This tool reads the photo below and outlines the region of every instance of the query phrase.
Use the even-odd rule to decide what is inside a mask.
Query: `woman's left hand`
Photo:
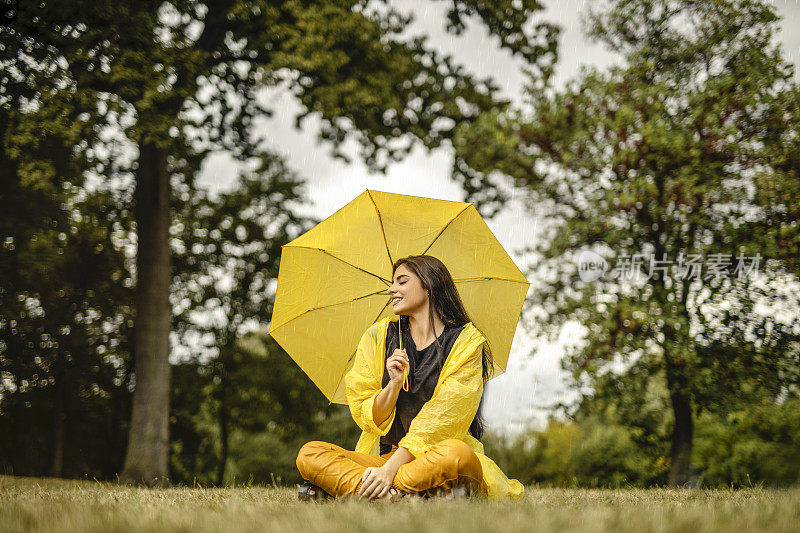
[[[388,493],[392,486],[392,483],[397,472],[393,468],[379,467],[367,467],[362,477],[363,482],[358,494],[359,498],[368,497],[369,499],[378,498],[383,498]]]

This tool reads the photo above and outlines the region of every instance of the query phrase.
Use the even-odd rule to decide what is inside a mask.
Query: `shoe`
[[[298,497],[302,501],[315,501],[331,499],[334,497],[319,487],[307,481],[299,487]]]

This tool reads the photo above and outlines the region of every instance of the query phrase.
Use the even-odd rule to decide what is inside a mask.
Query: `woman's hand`
[[[378,467],[367,467],[362,477],[363,482],[358,494],[358,498],[366,497],[370,499],[377,498],[382,498],[386,496],[391,488],[397,470],[391,467],[384,466]]]
[[[380,426],[391,416],[396,404],[399,393],[403,386],[403,371],[408,365],[408,358],[404,350],[396,349],[392,355],[387,359],[386,367],[390,378],[389,383],[383,388],[375,398],[373,403],[372,414],[373,420],[376,426]]]
[[[387,360],[386,367],[391,381],[397,383],[402,383],[404,376],[404,370],[409,364],[409,362],[406,350],[395,349],[392,355]]]

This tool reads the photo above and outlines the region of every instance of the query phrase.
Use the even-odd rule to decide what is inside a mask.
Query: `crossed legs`
[[[392,486],[398,490],[410,492],[420,492],[435,488],[450,488],[460,481],[469,483],[474,493],[486,494],[486,487],[483,481],[482,467],[477,456],[467,444],[458,439],[449,439],[437,443],[425,453],[408,463],[401,466],[394,479]],[[382,466],[394,452],[376,456],[347,450],[337,445],[321,441],[312,441],[305,444],[299,451],[296,462],[299,471],[303,478],[335,496],[356,495],[360,489],[363,475],[367,467]]]

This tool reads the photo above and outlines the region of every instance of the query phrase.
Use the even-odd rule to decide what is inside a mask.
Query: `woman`
[[[345,377],[347,397],[352,416],[363,432],[354,451],[348,451],[334,444],[318,441],[307,442],[298,453],[297,466],[307,483],[301,490],[301,497],[352,495],[372,499],[411,494],[481,494],[494,499],[523,496],[524,489],[519,481],[508,479],[492,460],[485,456],[480,441],[484,428],[478,412],[484,385],[492,369],[491,353],[485,338],[470,321],[450,274],[444,264],[433,256],[421,255],[399,259],[393,266],[393,283],[389,289],[395,316],[386,317],[371,326],[361,338],[352,368]],[[399,349],[401,333],[403,349]]]

